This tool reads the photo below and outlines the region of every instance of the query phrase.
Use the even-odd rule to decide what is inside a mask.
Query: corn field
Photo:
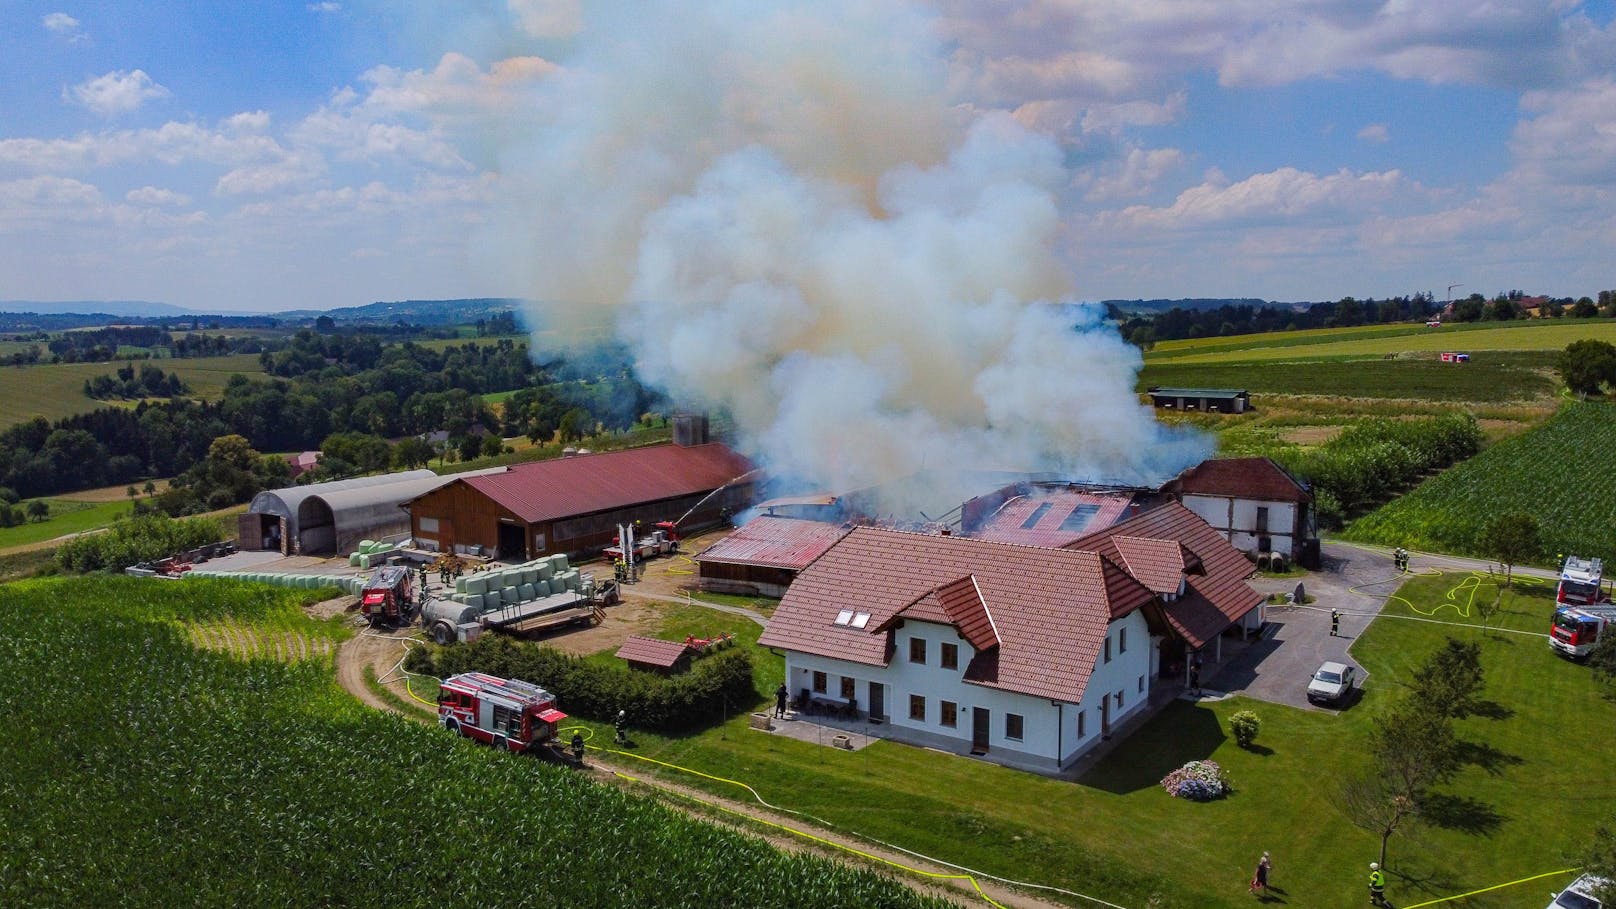
[[[1547,562],[1557,553],[1616,559],[1616,405],[1597,403],[1568,404],[1543,426],[1496,443],[1480,454],[1428,480],[1409,493],[1352,523],[1345,535],[1353,540],[1488,557],[1476,543],[1483,527],[1496,515],[1516,510],[1533,515],[1539,522]]]
[[[438,907],[514,905],[686,907],[849,906],[947,906],[873,872],[775,849],[762,840],[707,824],[572,771],[473,745],[443,731],[367,710],[335,686],[329,658],[263,659],[263,643],[226,653],[195,646],[192,635],[242,637],[332,642],[341,628],[301,617],[297,592],[212,581],[175,584],[124,578],[90,577],[21,582],[0,587],[0,663],[7,675],[0,704],[0,905],[11,907],[102,905],[167,907],[192,905]]]

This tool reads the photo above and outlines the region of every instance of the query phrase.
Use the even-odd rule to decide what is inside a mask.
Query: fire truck
[[[415,606],[413,587],[413,577],[406,566],[382,566],[374,570],[362,589],[361,596],[361,612],[374,625],[386,623],[407,623],[412,619]]]
[[[1616,623],[1616,604],[1612,603],[1610,593],[1602,584],[1602,561],[1597,558],[1587,559],[1569,556],[1563,564],[1556,595],[1558,606],[1554,614],[1550,631],[1550,644],[1560,654],[1575,660],[1584,659],[1612,623]]]
[[[517,679],[504,679],[478,672],[457,674],[442,681],[437,701],[439,722],[448,730],[507,751],[518,753],[531,751],[568,763],[576,763],[571,755],[566,754],[557,740],[557,724],[568,716],[555,707],[555,697],[536,685]]]

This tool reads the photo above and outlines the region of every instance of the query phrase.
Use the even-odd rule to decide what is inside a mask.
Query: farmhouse
[[[421,549],[528,561],[552,553],[589,555],[612,543],[619,524],[684,520],[679,530],[715,523],[751,504],[753,465],[721,443],[686,445],[671,444],[519,464],[483,475],[462,477],[409,500],[409,531]]]
[[[238,517],[238,545],[245,550],[277,550],[285,554],[332,554],[350,549],[362,538],[385,536],[409,530],[408,516],[400,509],[402,503],[452,480],[426,469],[263,491],[254,496],[246,513]]]
[[[1051,773],[1072,763],[1148,703],[1167,639],[1203,646],[1252,610],[1262,598],[1243,583],[1250,564],[1209,529],[1199,537],[1194,514],[1171,502],[1153,525],[1136,524],[1144,515],[1116,527],[1192,536],[1207,555],[1173,537],[1130,537],[1118,546],[1106,533],[1085,539],[1113,554],[1075,548],[1054,549],[863,527],[854,529],[798,575],[759,641],[786,651],[787,687],[799,697],[848,706],[889,727],[891,738]]]
[[[1317,519],[1311,492],[1268,457],[1210,459],[1188,470],[1164,486],[1163,491],[1176,498],[1215,529],[1236,548],[1258,558],[1276,552],[1288,560],[1316,569],[1318,561]]]
[[[1215,389],[1175,388],[1152,386],[1147,391],[1154,407],[1181,411],[1192,410],[1204,412],[1243,413],[1250,408],[1249,393],[1243,389]]]
[[[849,531],[849,526],[795,518],[765,516],[755,518],[733,533],[694,557],[698,570],[698,583],[702,589],[736,594],[781,597],[800,571],[820,556]]]

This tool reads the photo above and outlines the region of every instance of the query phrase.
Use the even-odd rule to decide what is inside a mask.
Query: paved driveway
[[[1351,546],[1326,542],[1323,546],[1323,568],[1303,579],[1306,593],[1317,599],[1307,606],[1268,606],[1265,635],[1229,661],[1214,677],[1206,681],[1207,687],[1305,709],[1321,709],[1309,704],[1305,695],[1307,682],[1316,668],[1327,659],[1356,666],[1360,685],[1365,672],[1348,650],[1384,605],[1385,596],[1395,591],[1402,580],[1386,554]],[[1294,591],[1297,579],[1258,579],[1251,581],[1253,587],[1263,593]],[[1341,637],[1330,637],[1329,630],[1331,609],[1342,612]],[[1358,586],[1366,596],[1351,591]]]

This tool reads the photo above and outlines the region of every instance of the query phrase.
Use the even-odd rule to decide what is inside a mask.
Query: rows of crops
[[[1546,551],[1616,559],[1616,470],[1612,466],[1612,453],[1616,451],[1616,406],[1600,403],[1568,404],[1543,426],[1497,443],[1475,457],[1423,483],[1413,491],[1354,522],[1345,535],[1354,540],[1484,556],[1475,540],[1489,519],[1503,512],[1525,511],[1539,520]]]
[[[642,906],[941,906],[885,877],[811,856],[780,852],[763,841],[700,822],[572,771],[495,752],[428,727],[364,709],[335,686],[326,661],[242,661],[192,646],[183,625],[262,624],[330,638],[332,626],[298,618],[296,591],[259,589],[213,580],[170,585],[119,577],[28,581],[0,587],[0,659],[10,682],[0,690],[0,767],[0,905],[481,907],[495,905]]]

